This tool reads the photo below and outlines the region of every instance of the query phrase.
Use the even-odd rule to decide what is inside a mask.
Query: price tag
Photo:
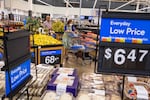
[[[56,94],[60,96],[61,95],[65,93],[67,88],[67,85],[65,84],[58,84],[56,87]]]
[[[142,50],[134,49],[129,49],[115,48],[105,48],[105,53],[104,55],[105,59],[109,61],[111,59],[113,59],[114,64],[120,66],[120,65],[124,65],[126,62],[131,63],[138,63],[136,62],[143,63],[145,61],[149,52],[149,50],[144,50],[140,49]]]
[[[128,44],[124,44],[123,43],[124,47],[115,46],[118,44],[114,43],[107,43],[109,44],[109,48],[108,46],[103,46],[104,44],[101,46],[100,45],[99,60],[99,64],[98,71],[102,72],[101,71],[109,73],[113,73],[128,74],[142,75],[146,75],[150,74],[149,72],[150,70],[150,66],[149,68],[150,62],[150,51],[149,47],[144,47],[146,46],[139,47],[142,45],[137,45],[134,47],[133,48],[131,43],[128,47]]]
[[[53,64],[59,60],[61,59],[57,56],[46,56],[45,59],[45,64]]]
[[[137,100],[142,100],[140,99],[144,100],[148,100],[148,96],[149,98],[148,93],[148,92],[145,88],[144,86],[134,86],[137,92]]]
[[[52,65],[56,64],[60,64],[61,62],[61,50],[50,50],[46,51],[41,51],[40,56],[41,54],[41,62],[40,63],[48,64]]]
[[[94,83],[97,84],[103,84],[103,81],[100,81],[94,80]]]
[[[100,95],[105,95],[105,90],[95,90],[97,89],[94,90],[95,94]]]
[[[135,77],[127,77],[129,82],[137,82],[137,78]]]

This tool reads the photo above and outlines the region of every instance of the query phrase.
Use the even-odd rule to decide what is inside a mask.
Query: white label
[[[68,77],[68,74],[66,73],[61,73],[58,77],[62,78],[67,77]]]
[[[94,83],[97,84],[103,84],[103,81],[100,81],[94,80]]]
[[[61,74],[64,73],[62,74],[72,75],[74,71],[74,69],[72,68],[59,68],[58,72],[57,73],[57,74]]]
[[[129,82],[137,82],[137,78],[135,77],[127,77]]]
[[[95,94],[100,95],[105,95],[105,90],[95,90],[97,89],[94,90]]]
[[[137,92],[137,99],[140,100],[141,99],[148,100],[148,92],[145,88],[144,86],[134,86]]]
[[[60,96],[61,95],[65,93],[67,88],[67,85],[63,84],[58,84],[56,87],[56,94]]]

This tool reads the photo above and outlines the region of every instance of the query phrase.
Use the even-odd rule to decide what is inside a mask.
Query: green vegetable
[[[52,30],[56,32],[64,32],[64,23],[60,21],[55,21],[57,22],[52,23]]]

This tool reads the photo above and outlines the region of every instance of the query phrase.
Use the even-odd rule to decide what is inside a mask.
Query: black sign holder
[[[125,81],[125,75],[123,75],[122,87],[122,91],[121,94],[122,100],[124,99],[124,93]]]
[[[35,66],[36,78],[36,80],[38,76],[37,73],[38,75],[37,71],[37,67],[36,67],[38,64],[38,46],[34,46],[34,33],[31,31],[31,33],[30,33],[32,37],[32,44],[33,46],[32,46],[34,50],[34,58]]]
[[[11,69],[15,68],[17,66],[25,61],[30,58],[30,52],[26,52],[26,54],[21,56],[20,57],[13,60],[10,60],[10,58],[9,54],[10,54],[11,54],[10,50],[8,48],[7,42],[11,42],[10,41],[15,39],[16,38],[18,39],[20,37],[27,37],[29,38],[28,32],[26,31],[12,32],[14,33],[9,32],[9,26],[5,26],[4,25],[3,30],[4,35],[5,36],[1,36],[0,39],[3,39],[4,49],[4,57],[5,65],[2,69],[2,71],[8,71],[8,81],[10,85],[9,88],[10,86],[10,92],[7,96],[5,95],[6,98],[7,97],[11,100],[13,99],[13,95],[14,96],[28,83],[32,78],[32,76],[31,75],[26,78],[21,84],[20,86],[13,90],[12,91],[11,84],[11,80],[10,73]],[[29,98],[28,89],[28,87],[27,87],[24,92],[27,91],[27,98]],[[8,29],[7,33],[6,30],[4,30],[6,28]],[[15,42],[18,43],[22,43],[18,41],[19,42]],[[18,44],[19,47],[20,44]],[[4,98],[4,97],[2,98],[3,100]],[[9,53],[7,52],[9,51]],[[14,53],[13,55],[15,55]]]
[[[125,79],[126,75],[131,75],[132,73],[133,72],[135,76],[143,76],[147,75],[145,76],[150,76],[150,73],[148,72],[142,74],[142,73],[139,75],[138,71],[137,73],[132,71],[129,73],[122,72],[124,74],[121,74],[121,72],[119,74],[123,76],[122,82],[121,93],[121,99],[123,100],[124,98],[124,93],[125,83]],[[134,47],[133,46],[132,44],[128,43],[126,44],[128,45],[121,43],[118,45],[117,43],[118,47],[122,47],[123,45],[130,48],[131,47],[135,48],[138,48],[139,50],[139,45],[141,49],[144,49],[145,48],[149,50],[150,49],[150,45],[146,44],[142,45],[136,44],[134,44]],[[103,73],[113,74],[112,73],[116,74],[114,73],[114,72],[110,70],[108,71],[106,71],[106,69],[101,71],[99,70],[101,72],[97,72],[98,68],[98,66],[96,66],[96,61],[95,64],[95,73],[99,74],[98,73],[104,74]],[[125,16],[121,13],[117,15],[120,17],[118,18],[124,18],[128,17],[132,19],[137,18],[135,17],[139,17],[134,14],[131,15],[133,16],[131,16],[127,14]],[[105,15],[106,18],[114,18],[117,16],[113,13],[114,14],[109,14],[109,12],[110,11],[106,10]],[[100,46],[99,45],[99,49],[101,45],[102,46],[110,46],[110,44],[111,44],[112,47],[112,45],[115,46],[117,45],[115,43],[112,43],[113,44],[110,43],[105,42],[107,43],[105,43],[103,42],[99,44]],[[149,19],[149,15],[147,13],[144,19]],[[100,7],[99,9],[99,20],[100,18]],[[146,14],[140,14],[144,16]],[[107,13],[108,11],[108,16],[106,15]],[[117,75],[119,73],[116,72]],[[101,63],[103,62],[101,61],[100,61]]]

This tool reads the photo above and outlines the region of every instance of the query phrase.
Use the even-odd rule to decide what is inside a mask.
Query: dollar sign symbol
[[[105,51],[105,55],[104,56],[107,60],[111,58],[111,54],[112,50],[109,48],[108,47]]]

